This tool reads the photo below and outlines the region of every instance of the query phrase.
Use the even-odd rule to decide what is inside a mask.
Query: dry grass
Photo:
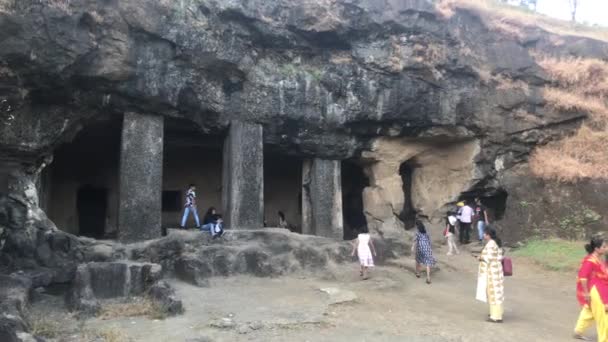
[[[522,9],[516,6],[512,6],[501,4],[493,0],[440,0],[436,6],[439,13],[446,17],[452,16],[457,9],[464,9],[478,14],[479,16],[489,28],[517,38],[522,37],[523,33],[522,29],[538,27],[550,32],[561,35],[569,35],[585,37],[606,41],[608,41],[608,29],[604,28],[597,28],[578,24],[574,24]]]
[[[152,319],[163,319],[167,316],[160,306],[146,298],[138,298],[129,302],[121,303],[111,303],[103,306],[98,316],[103,320],[107,320],[114,319],[118,317],[129,317],[146,316]]]
[[[568,58],[556,58],[544,56],[537,56],[537,62],[549,75],[554,83],[566,88],[588,96],[608,97],[608,63],[599,59],[567,57]]]
[[[115,342],[131,342],[132,340],[126,333],[118,328],[112,327],[98,330],[85,330],[81,335],[81,340],[86,341],[92,341]]]
[[[604,100],[600,97],[588,96],[578,93],[574,90],[564,90],[556,88],[546,87],[543,92],[544,99],[547,101],[547,104],[557,110],[564,111],[572,111],[587,112],[595,119],[600,119],[607,116],[608,108]]]
[[[584,124],[574,135],[535,150],[530,159],[530,166],[533,174],[542,178],[561,181],[573,181],[585,179],[608,179],[608,153],[605,148],[608,146],[608,132],[604,130],[602,131],[595,131]]]
[[[36,317],[30,321],[31,330],[31,334],[35,336],[42,337],[50,339],[58,337],[62,333],[62,328],[56,320],[49,319],[44,317]]]
[[[548,73],[554,85],[545,89],[543,94],[548,106],[557,111],[566,112],[587,112],[589,116],[584,125],[573,135],[562,140],[536,149],[532,155],[530,161],[531,170],[536,175],[542,178],[563,181],[575,181],[583,179],[608,179],[608,153],[605,148],[608,144],[608,80],[608,63],[597,59],[569,58],[556,58],[536,55],[536,59],[540,66]]]

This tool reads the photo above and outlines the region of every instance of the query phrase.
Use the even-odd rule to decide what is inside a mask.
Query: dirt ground
[[[77,329],[119,331],[121,336],[133,341],[379,341],[570,341],[578,310],[574,290],[575,275],[545,271],[523,259],[514,259],[515,276],[507,278],[505,286],[506,297],[504,324],[485,323],[488,310],[485,304],[474,300],[477,262],[468,252],[447,258],[444,249],[437,249],[440,271],[434,273],[432,284],[426,285],[423,278],[417,279],[412,272],[413,259],[403,258],[375,268],[370,280],[360,280],[356,263],[341,266],[324,276],[294,275],[276,278],[258,278],[246,276],[212,279],[210,287],[201,288],[173,280],[173,285],[184,302],[186,310],[185,315],[158,320],[143,317],[102,320],[96,318],[81,322],[77,326],[72,323],[73,338],[60,340],[78,340]],[[588,335],[595,336],[593,329]]]

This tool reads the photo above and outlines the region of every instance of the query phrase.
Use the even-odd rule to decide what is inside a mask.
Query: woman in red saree
[[[584,340],[588,340],[583,334],[586,329],[595,321],[597,326],[598,342],[608,342],[608,266],[605,259],[608,252],[608,242],[604,241],[601,237],[594,237],[585,247],[588,254],[583,260],[579,272],[577,282],[577,298],[582,308],[580,315],[575,328],[575,338]]]

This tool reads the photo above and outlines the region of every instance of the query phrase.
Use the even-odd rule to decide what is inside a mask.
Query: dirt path
[[[432,284],[428,285],[410,273],[412,259],[397,260],[390,265],[376,268],[371,280],[361,281],[354,270],[356,264],[340,267],[331,279],[297,276],[290,276],[272,279],[248,277],[214,278],[209,288],[200,288],[174,281],[179,295],[183,298],[187,311],[185,315],[158,321],[141,318],[104,321],[90,320],[85,325],[89,327],[109,327],[124,330],[134,341],[275,341],[529,341],[569,341],[578,310],[574,297],[573,275],[561,274],[545,271],[522,260],[515,260],[516,276],[506,279],[505,324],[486,324],[487,307],[474,300],[476,281],[476,261],[467,253],[447,259],[439,249],[438,254],[441,270],[434,275]],[[337,296],[355,294],[357,299],[339,304],[330,304],[335,298],[321,291],[322,287],[339,289]]]

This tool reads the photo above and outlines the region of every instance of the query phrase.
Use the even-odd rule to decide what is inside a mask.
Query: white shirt
[[[451,215],[449,217],[448,215],[448,220],[450,225],[455,226],[455,225],[457,222],[457,218],[455,216]]]
[[[471,223],[474,212],[472,208],[470,206],[466,205],[462,208],[460,215],[458,217],[459,220],[464,223]]]

